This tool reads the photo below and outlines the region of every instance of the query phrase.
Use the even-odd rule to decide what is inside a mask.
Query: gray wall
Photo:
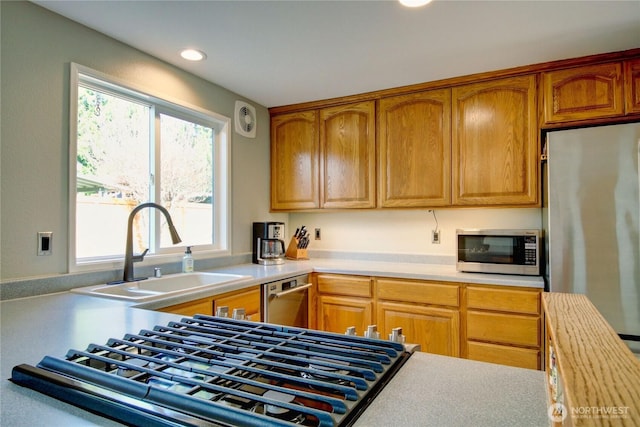
[[[232,118],[235,100],[244,98],[231,92],[31,3],[1,1],[1,152],[0,278],[4,280],[40,276],[53,276],[67,273],[68,214],[69,62],[75,62],[137,85]],[[243,254],[250,251],[250,225],[252,221],[272,219],[286,220],[288,215],[269,215],[269,118],[267,109],[247,100],[257,107],[258,117],[257,138],[248,140],[232,132],[232,254]],[[36,256],[37,231],[54,231],[53,256]]]
[[[5,284],[24,278],[47,276],[46,288],[52,291],[50,276],[58,276],[59,290],[63,290],[68,282],[75,281],[75,286],[83,286],[83,279],[67,275],[68,193],[69,63],[74,62],[232,118],[235,100],[242,97],[219,86],[201,79],[103,35],[30,3],[0,1],[1,24],[1,111],[0,276]],[[311,242],[310,250],[454,256],[455,251],[455,229],[463,227],[495,227],[540,228],[539,209],[440,209],[436,211],[443,244],[432,245],[429,233],[436,227],[433,215],[425,210],[389,210],[280,214],[269,214],[269,118],[267,109],[252,102],[258,110],[258,136],[249,140],[232,133],[232,251],[234,255],[246,255],[250,250],[250,227],[252,221],[277,220],[287,223],[287,236],[304,223],[309,229],[322,228],[323,240]],[[54,255],[46,257],[36,257],[36,235],[38,231],[54,231]],[[23,288],[34,286],[24,280],[12,297],[26,296],[34,292]]]

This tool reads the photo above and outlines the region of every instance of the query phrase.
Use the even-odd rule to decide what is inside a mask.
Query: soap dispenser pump
[[[194,271],[194,260],[192,256],[191,247],[187,245],[187,248],[185,252],[185,254],[182,260],[182,272],[185,273],[190,273]]]

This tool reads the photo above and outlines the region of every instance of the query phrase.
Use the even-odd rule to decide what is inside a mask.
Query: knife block
[[[308,260],[308,254],[306,248],[302,249],[297,247],[300,240],[295,237],[292,237],[285,254],[285,258],[292,260]]]

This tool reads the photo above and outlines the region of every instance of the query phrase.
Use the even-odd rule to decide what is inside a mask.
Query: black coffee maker
[[[253,245],[252,262],[256,264],[267,265],[274,265],[284,263],[285,255],[285,249],[284,234],[284,223],[280,222],[253,222],[253,238],[252,236]]]

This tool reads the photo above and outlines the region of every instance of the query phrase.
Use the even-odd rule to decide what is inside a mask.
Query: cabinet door
[[[620,63],[605,64],[581,67],[543,73],[544,109],[546,123],[552,123],[608,117],[619,116],[624,113],[622,74],[622,67]]]
[[[325,208],[375,208],[375,105],[374,101],[327,108],[320,110],[321,184],[321,205]]]
[[[452,198],[454,205],[536,205],[538,201],[538,142],[536,118],[536,76],[522,76],[462,86],[453,88],[454,117],[452,146],[453,182]]]
[[[443,89],[381,99],[379,103],[378,135],[379,153],[378,184],[379,192],[379,207],[426,207],[450,205],[451,113],[451,93],[449,89]]]
[[[214,314],[217,307],[224,306],[229,307],[229,316],[231,316],[235,308],[244,308],[247,320],[256,321],[261,321],[260,291],[260,287],[253,287],[253,288],[222,294],[214,297],[214,302],[213,306]]]
[[[624,65],[625,69],[624,72],[626,107],[625,111],[627,114],[640,113],[640,59],[626,61]]]
[[[207,297],[209,298],[205,298],[178,304],[158,309],[159,311],[182,315],[191,317],[197,314],[209,315],[213,315],[213,302],[211,297]]]
[[[320,295],[318,298],[318,317],[317,324],[319,329],[324,331],[340,333],[344,333],[348,327],[355,326],[358,335],[362,336],[368,325],[372,324],[373,307],[373,303],[370,299]]]
[[[459,314],[457,310],[399,303],[379,302],[377,312],[378,327],[382,338],[386,338],[393,328],[401,327],[408,343],[419,344],[422,351],[442,355],[458,357],[460,337]]]
[[[275,210],[312,209],[319,207],[319,152],[318,111],[308,111],[274,116],[271,121],[271,208]]]

